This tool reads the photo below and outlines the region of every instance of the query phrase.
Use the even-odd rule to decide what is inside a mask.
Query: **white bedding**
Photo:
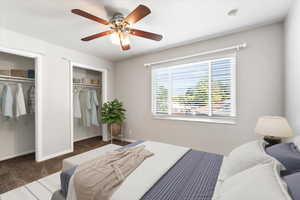
[[[155,142],[147,141],[139,145],[145,145],[146,149],[154,153],[154,156],[147,159],[132,173],[131,173],[115,192],[111,198],[111,200],[125,200],[123,199],[137,200],[141,198],[160,178],[162,176],[190,149],[188,148],[173,145]],[[67,200],[77,200],[76,194],[75,192],[73,178],[71,178],[69,185]]]
[[[222,164],[220,170],[218,177],[218,180],[216,184],[212,200],[217,200],[219,199],[220,189],[221,191],[221,186],[223,182],[223,177],[222,179],[223,175],[225,166],[224,168],[225,164],[226,165],[227,158],[228,157],[224,156]]]

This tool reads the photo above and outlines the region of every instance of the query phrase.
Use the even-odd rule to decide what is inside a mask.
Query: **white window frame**
[[[216,58],[207,59],[203,59],[199,61],[196,61],[185,64],[184,65],[194,64],[198,63],[209,62],[209,83],[211,83],[211,63],[215,61],[222,60],[227,58],[232,59],[232,65],[231,72],[232,76],[231,83],[231,95],[232,103],[231,116],[225,117],[212,116],[211,109],[211,99],[208,106],[210,107],[208,116],[181,116],[171,115],[170,112],[171,108],[169,105],[168,113],[170,113],[166,115],[162,114],[155,114],[153,113],[153,109],[155,106],[154,96],[153,89],[153,72],[155,68],[155,67],[150,69],[151,73],[151,79],[150,77],[151,85],[150,91],[151,93],[151,111],[150,111],[153,119],[164,120],[174,120],[187,121],[202,122],[209,123],[232,124],[236,124],[237,114],[236,107],[237,109],[236,81],[237,55],[236,53],[234,54],[229,54],[221,56],[217,56]],[[184,64],[180,64],[169,67],[171,68],[181,66]],[[211,89],[209,89],[209,93],[211,93]],[[170,95],[169,96],[169,104],[170,102]],[[211,87],[211,84],[209,84],[209,87]],[[211,98],[211,95],[209,95],[209,98]],[[170,89],[169,92],[170,93]]]

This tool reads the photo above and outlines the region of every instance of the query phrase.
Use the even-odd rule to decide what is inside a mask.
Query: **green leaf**
[[[119,123],[123,122],[126,118],[125,115],[125,111],[127,111],[123,108],[123,104],[118,99],[114,99],[114,100],[103,104],[102,106],[101,113],[102,117],[100,122],[110,124],[115,123]]]

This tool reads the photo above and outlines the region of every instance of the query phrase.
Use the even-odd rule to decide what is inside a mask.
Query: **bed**
[[[228,190],[228,187],[224,186],[224,174],[228,174],[228,158],[224,156],[173,145],[149,141],[140,141],[124,148],[128,148],[132,146],[145,145],[148,150],[154,153],[154,156],[146,160],[132,173],[131,173],[112,195],[111,200],[184,200],[214,200],[219,199],[219,195],[223,187]],[[62,179],[67,180],[67,183],[61,183],[68,186],[63,189],[53,193],[52,200],[77,200],[72,178],[73,173],[76,169],[76,165],[68,164],[69,169],[65,169],[62,175]],[[232,168],[236,171],[243,167],[248,168],[256,164],[253,160],[259,163],[265,163],[266,159],[271,162],[275,160],[263,152],[258,152],[257,142],[235,151],[231,157],[242,157],[237,155],[251,152],[250,157],[256,157],[249,162],[245,162],[237,168],[235,164]],[[274,175],[265,179],[278,183],[280,185],[279,189],[269,188],[265,188],[261,199],[268,198],[269,192],[277,196],[273,200],[292,200],[288,195],[287,191],[281,192],[281,180],[273,179]],[[241,198],[230,190],[230,192],[225,191],[224,200],[228,199],[232,200]],[[267,168],[272,170],[277,163],[257,170],[260,172],[250,172],[254,175],[260,173]],[[227,185],[231,185],[238,179],[243,179],[238,176],[229,181]],[[250,189],[248,192],[249,199],[253,198]],[[252,181],[252,185],[254,180],[248,180],[247,184]],[[286,197],[281,197],[283,192]],[[257,193],[254,190],[252,193]],[[253,149],[249,148],[250,145]]]

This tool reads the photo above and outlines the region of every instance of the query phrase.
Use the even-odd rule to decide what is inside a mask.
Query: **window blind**
[[[234,73],[235,65],[235,56],[232,56],[223,58],[185,64],[175,66],[161,67],[152,67],[152,111],[153,115],[187,117],[235,117],[235,111]]]

